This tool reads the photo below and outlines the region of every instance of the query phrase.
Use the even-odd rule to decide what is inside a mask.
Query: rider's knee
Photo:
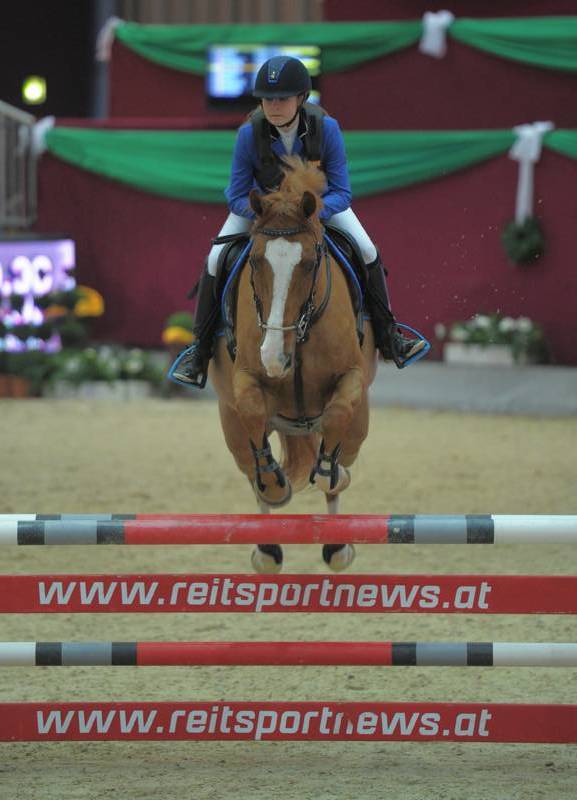
[[[364,262],[366,266],[373,264],[377,260],[378,256],[378,252],[374,244],[369,241],[360,245],[361,252]]]
[[[217,275],[217,271],[219,256],[222,250],[225,245],[213,245],[211,249],[207,258],[206,266],[208,274],[214,277]]]

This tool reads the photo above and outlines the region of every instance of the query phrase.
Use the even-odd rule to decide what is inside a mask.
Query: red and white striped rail
[[[544,544],[577,542],[577,515],[393,515],[387,516],[311,515],[60,515],[15,514],[0,516],[0,545],[79,545],[112,544],[138,545],[243,544],[330,544],[347,543],[370,544]]]
[[[477,743],[482,742],[558,744],[577,744],[577,705],[446,703],[250,702],[182,702],[0,703],[0,741],[149,741],[211,740],[280,741],[389,741]]]
[[[398,666],[437,667],[577,667],[577,643],[415,642],[114,642],[0,642],[0,666],[24,667],[45,666],[332,666],[369,666],[392,667]]]
[[[269,575],[239,574],[51,575],[0,575],[0,613],[166,613],[171,612],[268,613],[273,612],[362,613],[577,614],[577,576],[445,575]]]

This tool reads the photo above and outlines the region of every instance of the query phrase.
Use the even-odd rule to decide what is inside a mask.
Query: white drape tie
[[[17,154],[23,157],[28,150],[34,158],[38,158],[47,149],[45,140],[48,132],[54,127],[55,121],[55,116],[47,116],[37,121],[33,126],[20,125],[18,132]]]
[[[516,126],[513,131],[517,138],[509,152],[509,157],[519,163],[515,217],[516,224],[521,224],[533,215],[534,177],[534,164],[539,161],[541,155],[543,135],[555,128],[554,123],[549,121],[539,121],[531,124]]]
[[[111,16],[106,21],[97,36],[95,48],[95,57],[97,61],[106,62],[110,62],[112,47],[114,41],[116,28],[123,23],[122,19],[116,16]]]
[[[422,22],[423,29],[419,45],[420,52],[436,58],[442,58],[446,55],[447,49],[447,31],[456,18],[450,11],[442,10],[437,12],[427,12],[423,15]]]

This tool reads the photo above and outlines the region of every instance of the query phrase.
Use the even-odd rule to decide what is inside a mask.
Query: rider
[[[256,186],[265,191],[276,190],[281,179],[280,158],[285,155],[297,155],[306,159],[311,152],[312,133],[317,125],[322,126],[320,144],[320,165],[326,176],[327,186],[320,215],[321,220],[349,234],[358,244],[365,266],[365,304],[372,321],[375,343],[385,359],[393,359],[399,368],[424,350],[427,344],[423,338],[406,338],[400,333],[390,307],[383,266],[378,251],[351,208],[351,193],[343,138],[337,121],[306,102],[311,89],[311,80],[307,70],[300,60],[285,56],[275,56],[264,63],[257,74],[253,95],[261,100],[261,105],[238,131],[230,181],[225,193],[231,211],[218,236],[249,232],[255,217],[248,200],[249,191]],[[215,286],[218,257],[225,244],[215,244],[211,249],[199,283],[193,345],[180,355],[171,371],[171,377],[177,381],[202,387],[205,383],[219,311],[219,304]]]

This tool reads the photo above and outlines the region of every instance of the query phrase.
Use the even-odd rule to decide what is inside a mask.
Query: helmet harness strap
[[[309,95],[308,91],[307,93],[297,96],[302,98],[300,102],[297,107],[297,109],[295,113],[289,121],[281,125],[277,125],[274,127],[281,128],[285,128],[290,127],[299,114]],[[261,107],[262,105],[262,98],[261,100]]]

